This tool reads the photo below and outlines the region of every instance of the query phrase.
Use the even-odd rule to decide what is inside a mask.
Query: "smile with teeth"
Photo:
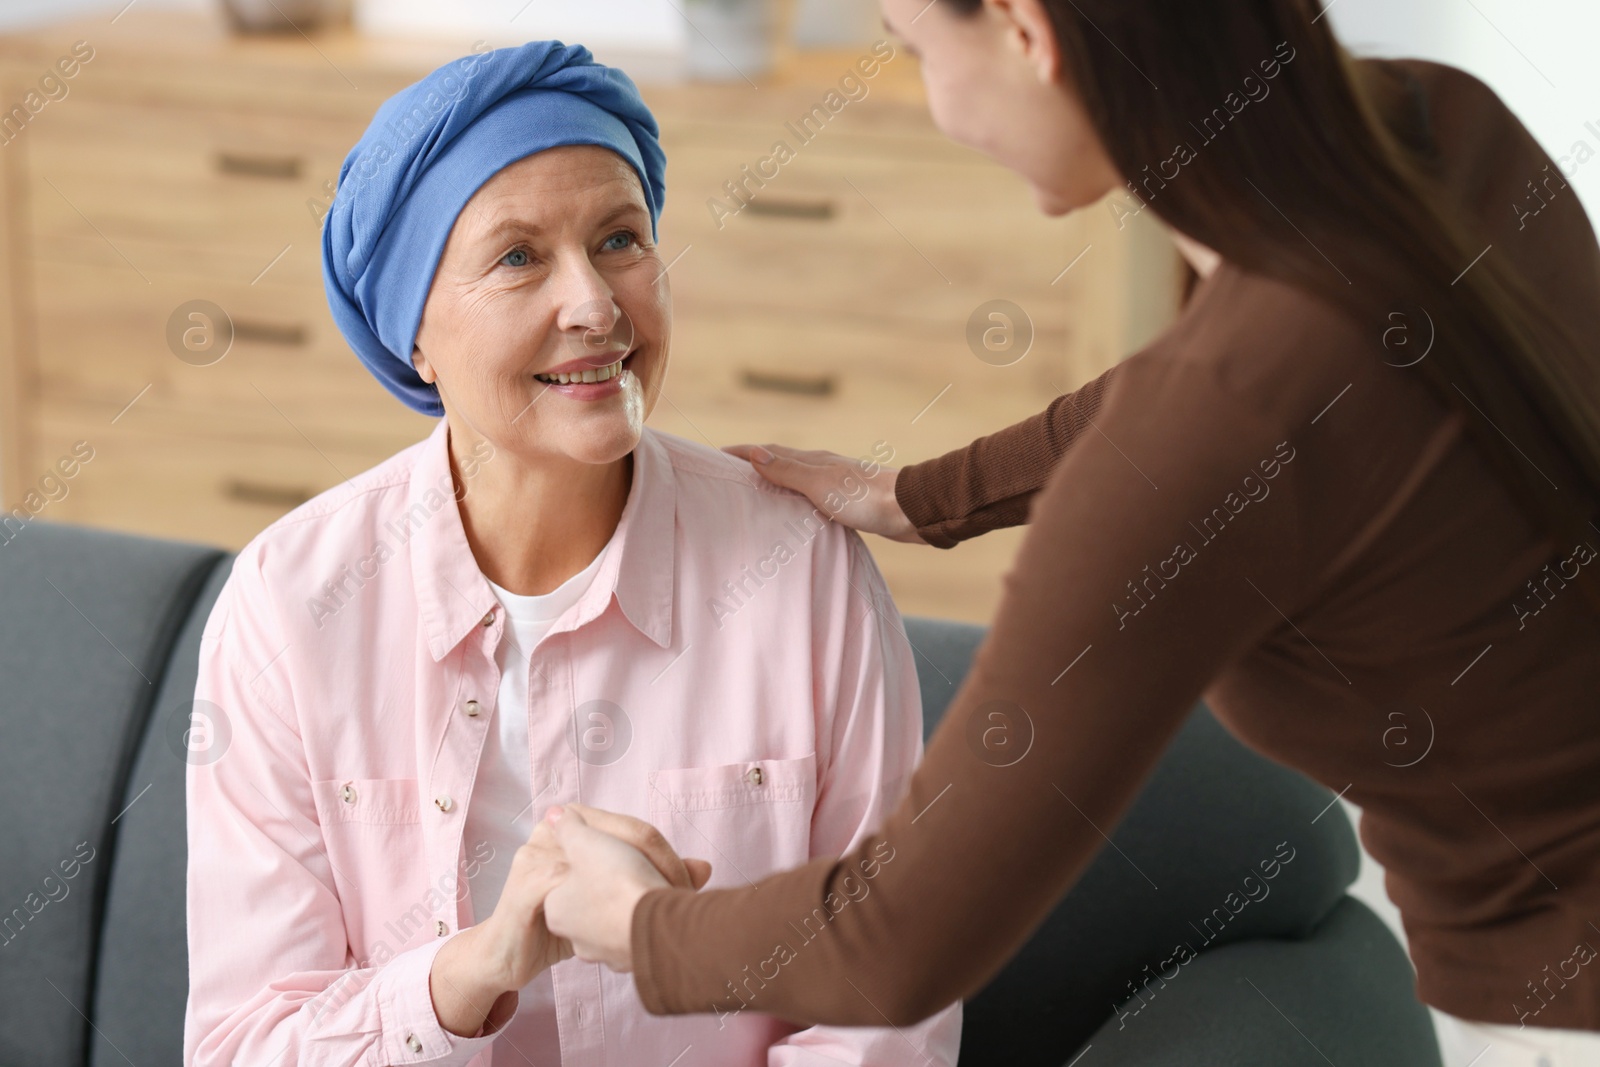
[[[553,384],[593,383],[606,381],[622,372],[623,358],[616,362],[600,368],[588,368],[581,372],[568,374],[536,374],[535,378],[540,381]]]

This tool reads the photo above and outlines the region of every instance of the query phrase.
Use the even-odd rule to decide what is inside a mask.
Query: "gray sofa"
[[[194,688],[198,637],[232,557],[210,546],[135,537],[35,520],[0,544],[0,794],[11,825],[0,833],[0,1067],[154,1066],[179,1064],[186,985],[183,733]],[[1409,962],[1386,926],[1345,891],[1358,870],[1358,850],[1348,823],[1325,790],[1252,754],[1198,705],[1112,841],[1008,968],[966,1005],[962,1065],[1158,1065],[1436,1067],[1439,1058],[1428,1014],[1415,998]],[[927,731],[938,722],[984,631],[979,627],[910,618],[908,630],[919,657]],[[1261,899],[1260,863],[1293,850]],[[1173,957],[1180,941],[1199,954]]]

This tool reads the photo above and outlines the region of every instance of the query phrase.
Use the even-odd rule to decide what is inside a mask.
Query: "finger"
[[[635,848],[645,856],[670,885],[692,889],[693,884],[688,868],[657,828],[647,822],[622,814],[574,803],[565,805],[566,809],[578,816],[581,823],[593,830],[605,833]],[[556,828],[560,838],[563,826],[558,824]]]
[[[724,445],[721,450],[727,453],[757,465],[768,461],[773,454],[770,450],[758,445],[748,444]]]
[[[670,884],[679,887],[693,887],[688,868],[657,828],[649,823],[627,815],[575,803],[566,805],[567,809],[579,814],[588,826],[628,843],[643,853]]]
[[[524,854],[523,869],[538,881],[534,884],[554,885],[566,879],[569,869],[569,863],[566,853],[552,833],[549,843],[534,841],[527,842],[518,852]]]
[[[693,888],[700,889],[708,882],[712,872],[712,865],[706,860],[695,858],[686,858],[684,862],[688,870]]]
[[[534,826],[527,840],[527,844],[533,844],[554,846],[556,841],[554,833],[554,828],[549,818],[549,811],[545,817],[540,819]]]
[[[821,464],[833,455],[826,452],[805,452],[776,445],[736,446],[745,452],[741,457],[748,459],[763,478],[781,487],[797,491],[816,501],[816,496],[827,477],[827,468]],[[771,458],[764,460],[760,459],[763,452]]]
[[[804,450],[785,445],[766,442],[761,444],[747,443],[740,443],[722,446],[721,450],[749,460],[753,455],[763,463],[769,460],[760,457],[801,458],[824,458],[832,454],[824,450]]]

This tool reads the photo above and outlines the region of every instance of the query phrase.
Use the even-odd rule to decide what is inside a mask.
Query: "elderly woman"
[[[539,41],[454,61],[387,101],[345,161],[324,236],[324,271],[334,316],[355,352],[399,400],[442,419],[427,438],[285,515],[242,549],[204,631],[196,693],[227,732],[225,752],[188,770],[189,1065],[481,1064],[622,1064],[954,1064],[960,1035],[959,1004],[914,1027],[801,1027],[751,1009],[675,1019],[648,1015],[628,979],[578,959],[543,926],[543,899],[560,870],[545,810],[576,801],[654,822],[666,840],[645,841],[674,885],[739,884],[860,842],[898,798],[922,748],[917,680],[897,612],[860,537],[724,453],[644,427],[664,385],[671,318],[666,268],[655,242],[665,169],[655,123],[626,75],[595,63],[586,48]],[[820,927],[872,887],[864,869],[851,896],[795,919],[797,931]],[[766,979],[749,967],[727,985],[754,993]],[[710,857],[684,864],[671,849]]]

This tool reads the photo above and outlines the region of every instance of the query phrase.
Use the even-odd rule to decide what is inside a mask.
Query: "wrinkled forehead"
[[[495,173],[472,195],[455,222],[449,245],[479,241],[513,229],[538,235],[572,223],[581,229],[609,223],[624,215],[638,214],[638,224],[649,226],[650,212],[645,188],[631,162],[608,146],[579,144],[550,147],[516,160]]]

